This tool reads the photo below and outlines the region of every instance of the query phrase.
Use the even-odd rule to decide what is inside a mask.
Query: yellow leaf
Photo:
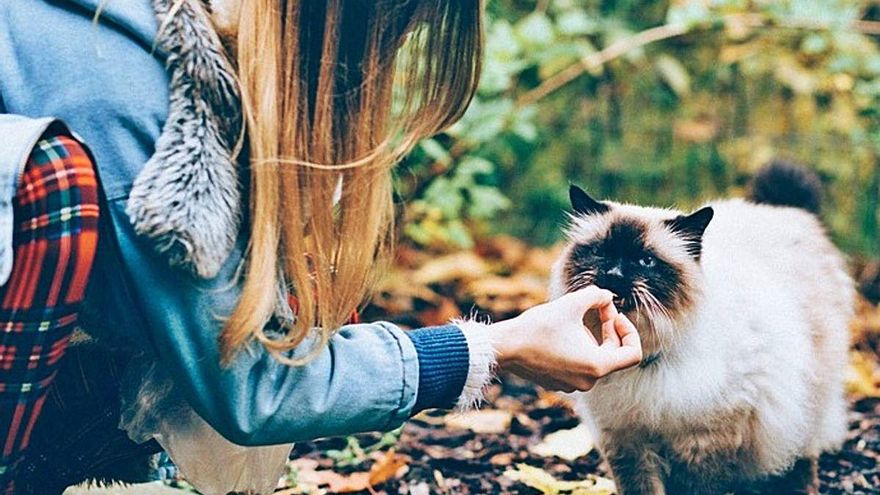
[[[509,469],[503,475],[510,479],[524,484],[539,491],[545,495],[569,494],[574,495],[611,495],[616,493],[616,486],[612,480],[594,475],[588,475],[586,479],[578,481],[560,481],[542,469],[524,464],[518,464],[515,469]]]
[[[536,454],[545,457],[550,457],[555,456],[568,461],[574,460],[591,452],[594,447],[592,437],[586,425],[582,424],[574,428],[556,431],[544,437],[543,441],[538,444],[531,447],[530,450]]]
[[[324,493],[323,486],[331,493],[348,493],[369,490],[374,486],[379,485],[394,477],[399,477],[405,474],[410,458],[397,453],[393,449],[382,454],[367,472],[359,472],[343,475],[331,470],[317,469],[317,462],[306,460],[291,461],[290,465],[297,470],[297,486],[279,493],[286,494],[313,493]]]
[[[865,352],[857,351],[851,351],[850,356],[850,363],[847,374],[847,389],[849,393],[860,396],[873,397],[880,397],[880,366],[876,363],[876,358]]]
[[[507,431],[512,420],[512,415],[509,411],[486,409],[453,414],[447,416],[446,425],[451,428],[464,429],[468,429],[477,433],[502,433]]]
[[[437,258],[426,263],[411,276],[414,283],[427,285],[426,284],[447,282],[459,279],[470,280],[482,277],[488,272],[488,266],[481,258],[471,251],[463,251]]]

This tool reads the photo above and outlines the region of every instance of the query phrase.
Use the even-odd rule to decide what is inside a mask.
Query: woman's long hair
[[[228,362],[245,344],[256,338],[278,359],[292,365],[303,364],[321,350],[333,334],[367,298],[373,276],[387,260],[393,236],[392,167],[421,139],[438,132],[459,119],[475,92],[480,67],[482,38],[479,0],[240,0],[230,19],[238,37],[233,50],[243,102],[250,180],[249,241],[240,300],[227,322],[220,338],[223,360]],[[279,283],[284,283],[297,299],[297,317],[277,336],[263,331],[277,306]],[[311,351],[293,359],[287,352],[314,335]]]

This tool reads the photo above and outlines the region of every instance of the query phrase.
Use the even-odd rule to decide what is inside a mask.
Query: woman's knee
[[[90,156],[81,144],[73,138],[65,135],[48,135],[40,139],[34,147],[27,162],[17,196],[18,204],[22,206],[30,204],[42,205],[47,211],[52,209],[60,211],[66,208],[94,209],[94,215],[87,216],[96,218],[98,201],[98,188],[94,165]],[[53,197],[53,193],[61,193],[63,198]]]
[[[41,138],[31,152],[18,189],[13,213],[15,224],[13,236],[14,259],[42,259],[46,262],[56,261],[54,269],[47,266],[42,267],[46,273],[64,274],[59,282],[66,293],[54,295],[63,303],[71,303],[82,300],[97,247],[99,209],[97,180],[92,159],[80,143],[68,136],[54,135]],[[15,282],[17,267],[14,261],[11,282]],[[33,277],[33,274],[18,273],[25,277]]]

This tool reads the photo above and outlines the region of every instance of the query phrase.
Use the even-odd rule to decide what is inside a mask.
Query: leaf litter
[[[389,438],[387,434],[367,434],[298,444],[291,455],[290,474],[281,481],[281,495],[342,493],[419,495],[432,494],[518,494],[603,495],[614,493],[610,472],[565,396],[547,392],[514,376],[502,376],[501,383],[491,385],[483,411],[464,413],[437,411],[423,412],[407,423],[397,437]],[[558,256],[559,248],[534,248],[512,238],[504,236],[480,240],[472,251],[441,255],[401,246],[396,263],[380,284],[378,292],[363,314],[366,321],[388,318],[406,328],[445,323],[449,318],[463,314],[487,315],[497,320],[507,318],[547,299],[545,285],[552,261]],[[850,397],[849,432],[844,447],[837,453],[823,455],[820,460],[821,494],[880,494],[880,379],[880,308],[874,295],[880,294],[880,280],[861,280],[863,298],[859,299],[857,320],[853,321],[851,363],[847,373]]]

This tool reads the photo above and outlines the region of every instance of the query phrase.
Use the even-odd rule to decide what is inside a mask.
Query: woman
[[[53,461],[54,485],[47,488],[52,439],[26,450],[32,438],[51,439],[61,423],[83,416],[66,412],[69,387],[55,386],[56,400],[45,400],[56,370],[73,356],[62,357],[77,317],[93,338],[114,350],[113,360],[79,358],[77,367],[113,364],[86,392],[115,391],[126,367],[142,393],[162,380],[142,380],[142,368],[127,365],[132,354],[168,379],[187,405],[216,432],[237,445],[267,445],[397,427],[416,412],[433,407],[473,407],[497,364],[555,390],[585,390],[607,373],[636,364],[642,356],[636,331],[612,306],[610,293],[592,287],[536,307],[511,320],[489,325],[470,321],[405,332],[390,323],[343,325],[363,300],[391,245],[393,165],[420,139],[440,131],[460,117],[475,91],[480,65],[481,32],[479,3],[435,0],[152,0],[18,0],[0,3],[0,167],[0,269],[11,266],[11,276],[0,270],[0,425],[6,431],[0,465],[0,484],[10,494],[18,477],[20,492],[52,493],[119,460],[91,456],[117,440]],[[582,325],[583,314],[596,307],[605,321],[601,346]],[[142,400],[126,411],[174,422]],[[141,420],[128,418],[127,425],[162,436]],[[89,400],[93,408],[117,400]],[[118,405],[96,416],[118,415]],[[55,411],[37,423],[43,408]]]

